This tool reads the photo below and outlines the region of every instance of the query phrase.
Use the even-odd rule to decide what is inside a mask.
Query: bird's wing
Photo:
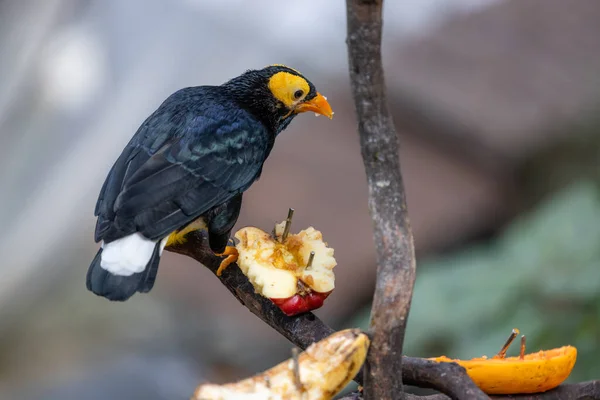
[[[264,127],[248,116],[238,112],[233,123],[227,113],[219,112],[212,115],[199,115],[168,119],[180,122],[167,124],[147,121],[125,149],[111,170],[101,191],[96,209],[98,220],[96,228],[96,241],[104,240],[108,242],[138,231],[152,241],[161,238],[195,219],[202,214],[248,188],[258,177],[268,152],[269,137]]]

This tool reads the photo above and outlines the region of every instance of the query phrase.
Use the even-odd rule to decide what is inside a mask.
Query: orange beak
[[[334,114],[329,104],[324,96],[319,93],[318,92],[316,97],[308,101],[303,102],[297,105],[295,109],[295,113],[300,113],[310,111],[314,112],[318,114],[323,115],[331,119]]]

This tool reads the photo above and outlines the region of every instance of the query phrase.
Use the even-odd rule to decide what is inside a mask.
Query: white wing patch
[[[101,256],[101,267],[114,275],[127,276],[144,271],[153,254],[157,242],[146,238],[138,232],[106,244],[102,244],[103,250]]]

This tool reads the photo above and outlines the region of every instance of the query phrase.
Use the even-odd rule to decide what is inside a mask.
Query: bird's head
[[[243,107],[249,110],[278,133],[285,129],[296,115],[305,112],[312,112],[332,118],[333,112],[326,98],[318,92],[313,84],[298,71],[283,65],[278,64],[268,66],[259,70],[250,70],[224,84]]]

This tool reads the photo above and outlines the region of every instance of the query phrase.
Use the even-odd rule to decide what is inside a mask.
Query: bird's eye
[[[302,97],[304,93],[303,90],[297,90],[294,94],[294,98],[297,100],[301,98]]]

